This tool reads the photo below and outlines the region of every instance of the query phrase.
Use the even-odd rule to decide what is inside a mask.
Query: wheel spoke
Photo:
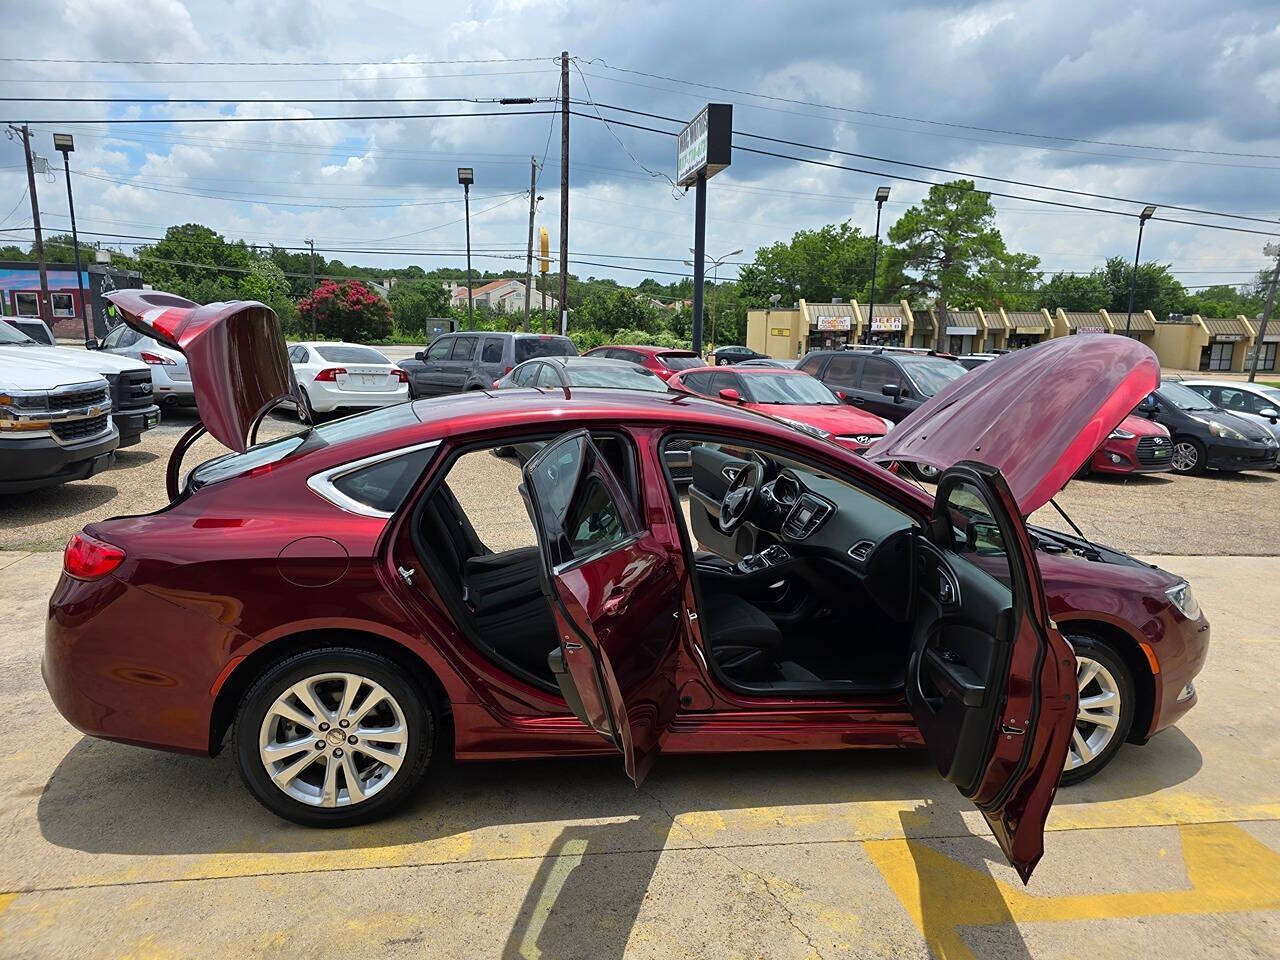
[[[1082,710],[1077,714],[1077,722],[1081,721],[1112,729],[1118,725],[1118,716],[1112,713],[1098,711],[1094,712]]]
[[[1082,763],[1086,763],[1094,757],[1094,752],[1077,727],[1073,732],[1072,740],[1073,746]]]
[[[348,802],[353,804],[365,799],[365,795],[361,783],[352,752],[347,752],[342,759],[343,776],[347,787],[348,795]]]
[[[272,706],[271,713],[315,732],[317,728],[317,720],[294,707],[282,697]]]
[[[368,685],[370,689],[368,694],[358,708],[351,712],[347,718],[352,726],[356,727],[367,714],[384,701],[390,699],[390,695],[379,685],[370,681]]]
[[[1099,664],[1095,661],[1089,660],[1080,660],[1078,666],[1077,683],[1079,691],[1083,691],[1088,684],[1093,680],[1098,673],[1100,668]]]
[[[1117,692],[1113,690],[1108,690],[1104,688],[1103,692],[1087,697],[1080,698],[1079,705],[1081,711],[1094,710],[1114,704],[1118,705],[1119,701],[1119,697]]]
[[[312,686],[315,678],[310,678],[294,685],[291,690],[305,709],[309,710],[315,719],[312,725],[321,722],[331,722],[335,720],[323,706],[315,695]]]
[[[324,759],[325,769],[321,799],[321,805],[328,807],[334,807],[337,803],[337,776],[340,763],[339,758],[326,755]]]
[[[304,750],[314,753],[314,738],[309,736],[285,742],[269,742],[260,748],[261,757],[268,763],[280,762],[297,753]]]
[[[385,764],[394,772],[398,770],[403,760],[402,756],[394,752],[377,747],[363,741],[358,745],[352,748],[369,757]]]
[[[297,760],[272,774],[272,778],[280,787],[285,788],[303,771],[319,759],[320,751],[305,754]]]
[[[404,744],[407,740],[407,731],[401,724],[394,727],[376,728],[359,728],[357,732],[363,740],[383,743]]]
[[[345,673],[342,678],[344,686],[339,707],[336,713],[338,719],[348,717],[352,707],[364,682],[362,678]]]

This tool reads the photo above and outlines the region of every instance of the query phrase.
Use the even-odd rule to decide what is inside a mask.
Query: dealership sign
[[[710,177],[731,164],[732,124],[732,105],[710,103],[679,133],[677,143],[677,171],[676,182],[681,186],[687,187],[697,182],[699,176]]]
[[[873,317],[870,322],[870,328],[871,332],[894,332],[901,331],[903,327],[901,317]]]

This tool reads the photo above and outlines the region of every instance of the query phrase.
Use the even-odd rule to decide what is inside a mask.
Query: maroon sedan
[[[634,345],[609,345],[590,349],[583,355],[632,362],[652,371],[665,381],[678,371],[703,366],[703,361],[697,353],[690,350]]]
[[[1064,338],[996,360],[942,391],[867,452],[878,460],[917,460],[941,470],[936,497],[847,450],[740,408],[687,396],[565,389],[479,392],[400,404],[252,445],[258,420],[296,390],[276,315],[258,303],[197,305],[148,290],[109,294],[128,324],[187,354],[205,426],[233,452],[195,467],[178,490],[180,443],[170,470],[174,501],[158,513],[92,523],[67,546],[64,572],[51,599],[42,672],[57,709],[83,732],[124,742],[207,755],[229,744],[247,788],[270,810],[299,823],[339,827],[389,814],[417,789],[438,750],[451,746],[459,760],[617,753],[638,783],[662,752],[746,751],[925,745],[941,774],[977,805],[1024,880],[1043,853],[1043,827],[1060,778],[1092,774],[1127,740],[1142,742],[1190,708],[1209,633],[1185,581],[1110,550],[1027,527],[1021,519],[1053,495],[1159,378],[1155,355],[1127,337]],[[676,440],[691,443],[693,476],[686,503],[667,474],[662,451]],[[517,443],[543,446],[522,468],[490,452]]]

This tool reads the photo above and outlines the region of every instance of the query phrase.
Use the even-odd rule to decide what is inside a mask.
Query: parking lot
[[[639,790],[611,759],[440,765],[414,806],[390,821],[345,831],[306,830],[274,819],[245,793],[227,755],[214,760],[168,755],[80,737],[54,711],[38,674],[46,601],[59,570],[61,542],[93,518],[161,507],[168,450],[192,419],[178,414],[98,478],[4,503],[0,601],[10,612],[10,629],[0,636],[0,687],[12,709],[0,756],[6,858],[0,864],[0,956],[26,957],[373,955],[427,957],[872,957],[1277,956],[1280,933],[1280,723],[1272,704],[1280,678],[1280,557],[1276,557],[1276,475],[1074,481],[1059,499],[1089,536],[1138,553],[1190,579],[1215,629],[1197,709],[1145,747],[1130,746],[1096,779],[1061,791],[1046,836],[1046,856],[1028,889],[1007,869],[980,816],[934,773],[926,755],[907,751],[662,758]],[[464,478],[488,493],[514,480],[514,464],[482,454],[469,461]],[[297,429],[283,416],[266,424],[266,432]],[[207,439],[188,464],[220,452]]]

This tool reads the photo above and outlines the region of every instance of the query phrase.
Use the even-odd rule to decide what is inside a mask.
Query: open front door
[[[635,503],[585,431],[575,431],[556,438],[524,466],[524,494],[540,543],[544,591],[553,607],[560,643],[549,659],[567,702],[578,716],[621,750],[628,773],[638,785],[652,765],[678,708],[675,674],[681,633],[682,584],[672,545],[659,541],[639,518]]]
[[[1064,765],[1076,713],[1075,657],[1071,649],[1051,622],[1035,554],[1011,491],[998,470],[982,464],[965,461],[940,476],[931,528],[918,539],[915,564],[918,611],[907,680],[908,701],[938,770],[982,811],[1003,851],[1026,883],[1043,853],[1043,829]]]

